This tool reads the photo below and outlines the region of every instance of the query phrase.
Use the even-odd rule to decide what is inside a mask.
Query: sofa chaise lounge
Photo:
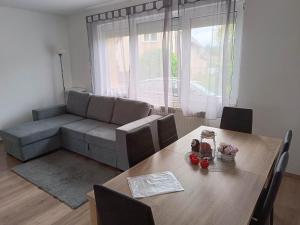
[[[152,107],[148,103],[120,98],[98,96],[80,92],[70,91],[68,95],[68,100],[66,105],[61,105],[39,110],[32,110],[33,121],[22,124],[18,126],[0,131],[0,135],[4,141],[5,150],[11,155],[22,161],[26,161],[62,147],[108,165],[124,170],[129,168],[126,145],[126,133],[130,132],[137,128],[146,124],[151,125],[153,139],[156,150],[159,149],[157,133],[157,119],[161,117],[158,115],[151,115]]]

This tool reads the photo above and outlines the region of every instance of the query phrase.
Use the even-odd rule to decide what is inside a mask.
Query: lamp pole
[[[62,79],[63,89],[64,103],[66,103],[65,96],[65,91],[66,91],[64,79],[64,74],[62,60],[62,56],[63,54],[62,53],[58,53],[60,59],[61,71],[61,75]]]

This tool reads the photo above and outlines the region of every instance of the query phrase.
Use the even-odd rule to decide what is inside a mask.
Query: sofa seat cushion
[[[90,98],[90,94],[85,92],[69,91],[68,95],[68,99],[66,109],[68,113],[71,113],[79,116],[86,117],[87,109],[89,102]]]
[[[147,103],[128,99],[118,98],[116,101],[113,114],[112,120],[111,122],[115,124],[122,125],[132,122],[145,117],[148,116],[151,110],[151,105]]]
[[[67,124],[62,126],[61,129],[63,137],[64,138],[66,137],[73,138],[81,140],[84,140],[84,137],[87,132],[97,127],[102,125],[102,123],[95,120],[87,119],[83,119],[85,120],[82,120]]]
[[[92,144],[106,148],[111,149],[115,149],[116,141],[116,129],[120,126],[113,124],[103,123],[102,125],[86,133],[85,139],[88,144]]]
[[[97,96],[91,96],[90,101],[88,106],[87,117],[87,118],[91,119],[95,119],[101,121],[109,123],[111,120],[113,112],[114,106],[116,99],[115,97]]]
[[[4,138],[8,139],[13,142],[19,145],[23,146],[54,136],[59,134],[60,128],[62,125],[66,124],[83,119],[82,117],[77,116],[69,114],[64,114],[62,115],[42,120],[30,122],[25,123],[19,126],[2,131],[0,135]]]

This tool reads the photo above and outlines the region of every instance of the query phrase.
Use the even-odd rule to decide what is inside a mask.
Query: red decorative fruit
[[[200,161],[201,168],[206,169],[207,169],[209,165],[209,161],[206,159]]]
[[[195,165],[197,165],[199,163],[199,159],[197,155],[195,154],[190,154],[190,157],[189,155],[191,163]]]

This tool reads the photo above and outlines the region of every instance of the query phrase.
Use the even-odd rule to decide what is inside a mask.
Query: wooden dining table
[[[216,128],[201,126],[167,147],[109,181],[103,185],[123,194],[133,197],[128,184],[127,177],[131,177],[166,171],[171,171],[183,186],[184,191],[137,199],[151,207],[154,219],[156,225],[246,225],[250,222],[256,203],[263,188],[268,179],[273,164],[278,154],[282,143],[282,139],[224,130]],[[196,138],[199,139],[202,130],[213,130],[216,135],[216,146],[223,142],[234,145],[239,149],[234,162],[219,162],[229,166],[224,169],[214,169],[212,165],[207,169],[202,169],[197,165],[192,165],[189,161],[187,155],[191,150],[191,141]],[[90,206],[91,220],[92,225],[97,225],[96,205],[93,191],[87,194]]]

